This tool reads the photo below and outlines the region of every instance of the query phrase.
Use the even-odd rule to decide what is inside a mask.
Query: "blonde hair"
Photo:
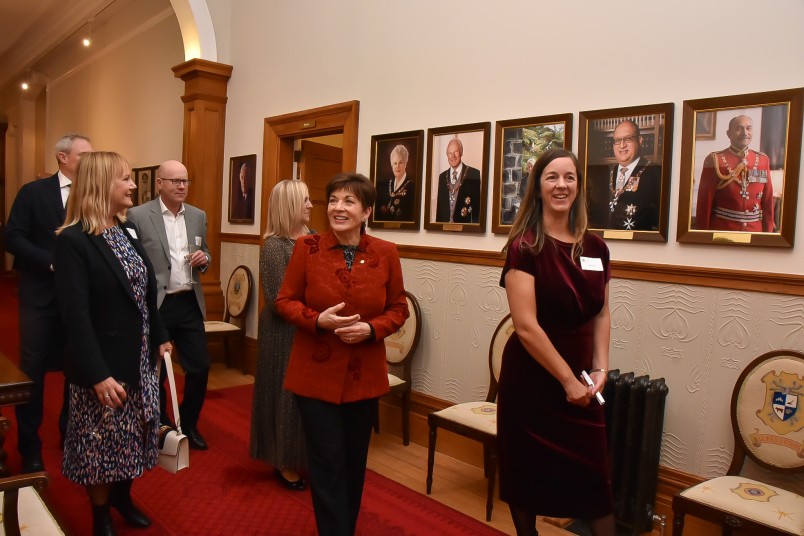
[[[573,235],[572,256],[576,260],[583,251],[582,242],[588,223],[584,185],[576,156],[570,151],[560,148],[546,150],[537,160],[529,175],[525,193],[509,234],[504,251],[519,237],[523,237],[521,242],[523,247],[529,249],[535,254],[540,253],[546,240],[543,218],[543,206],[541,196],[541,177],[546,167],[553,161],[560,158],[570,158],[576,170],[577,184],[577,195],[571,207],[569,217],[569,228]],[[524,235],[530,229],[534,235],[534,242],[530,243],[525,240]]]
[[[111,192],[115,178],[122,176],[130,171],[130,166],[126,159],[116,152],[92,152],[83,156],[79,162],[75,179],[72,183],[71,191],[66,208],[66,215],[65,224],[57,230],[57,234],[65,228],[80,222],[84,232],[98,236],[107,226],[109,220],[111,207]],[[121,211],[113,216],[121,222],[126,220],[125,211]]]
[[[303,225],[303,212],[305,201],[309,196],[309,192],[305,183],[300,180],[282,180],[275,185],[269,197],[266,230],[263,238],[268,238],[274,236],[287,239],[302,224],[302,234],[306,234],[308,230],[307,226]]]

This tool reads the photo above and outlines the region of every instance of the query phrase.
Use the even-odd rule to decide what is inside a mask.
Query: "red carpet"
[[[147,530],[126,528],[119,517],[115,518],[119,534],[147,536],[164,535],[316,535],[314,516],[309,492],[291,492],[284,489],[274,477],[272,468],[248,457],[248,448],[252,387],[242,386],[209,392],[199,427],[210,445],[209,451],[191,451],[191,467],[174,476],[156,467],[134,483],[133,493],[136,502],[154,523]],[[441,535],[500,535],[499,531],[371,471],[367,471],[364,495],[357,533],[364,536]],[[50,474],[50,483],[42,495],[66,532],[77,536],[91,533],[91,519],[88,500],[83,489],[63,478],[60,471],[61,453],[58,447],[57,417],[62,386],[61,376],[53,372],[46,380],[46,414],[41,433],[45,444],[43,457]],[[13,280],[0,277],[0,319],[2,327],[0,350],[16,362],[16,322],[11,332],[7,322],[16,318],[16,294],[7,288]],[[16,449],[16,438],[13,411],[5,407],[4,415],[12,419],[12,428],[7,437],[8,464],[13,473],[19,472],[20,462]]]

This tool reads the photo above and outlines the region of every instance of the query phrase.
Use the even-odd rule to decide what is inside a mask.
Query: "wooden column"
[[[227,85],[232,72],[232,66],[200,59],[193,59],[172,68],[174,75],[184,81],[185,89],[182,99],[184,103],[184,120],[182,161],[186,166],[192,183],[186,202],[204,210],[208,218],[207,241],[214,261],[202,278],[207,311],[207,320],[218,320],[222,318],[224,310],[223,292],[221,288],[220,260],[221,248],[220,236],[221,226],[222,178],[225,130],[225,116],[227,97]]]

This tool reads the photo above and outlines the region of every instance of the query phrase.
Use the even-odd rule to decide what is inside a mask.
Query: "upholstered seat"
[[[400,329],[395,333],[385,338],[386,360],[389,368],[388,379],[391,394],[401,396],[402,432],[403,442],[405,446],[409,445],[410,432],[409,427],[410,399],[412,384],[411,372],[412,358],[418,346],[422,327],[422,317],[420,307],[417,300],[411,293],[406,291],[406,297],[409,310],[409,317]],[[379,432],[379,415],[375,424],[375,432]]]
[[[238,365],[242,365],[243,341],[245,337],[245,318],[250,300],[252,285],[252,276],[248,267],[241,265],[234,269],[229,279],[224,295],[225,299],[224,316],[223,321],[207,320],[204,325],[208,343],[223,342],[225,358],[227,367]],[[231,341],[234,341],[236,347],[235,352],[237,359],[233,358]]]
[[[777,473],[799,473],[804,471],[804,401],[804,354],[792,351],[782,350],[766,353],[749,364],[739,377],[732,393],[731,416],[735,447],[731,465],[726,475],[708,480],[677,493],[673,499],[674,523],[673,536],[682,536],[685,515],[689,514],[721,525],[724,535],[737,533],[755,536],[766,535],[791,535],[804,536],[804,497],[779,487],[740,476],[745,457],[749,457],[764,469]]]
[[[489,370],[489,390],[485,401],[478,401],[457,404],[429,414],[428,418],[429,430],[428,467],[426,486],[427,494],[431,494],[433,478],[434,459],[438,427],[483,443],[484,456],[484,474],[488,481],[487,490],[486,521],[491,520],[497,463],[497,407],[496,402],[498,381],[504,347],[514,330],[512,319],[509,313],[498,325],[492,337],[488,354]]]
[[[41,536],[63,536],[64,534],[38,493],[37,489],[43,489],[47,484],[47,473],[39,472],[0,478],[0,499],[3,505],[2,525],[0,523],[0,536],[20,536],[21,534]]]

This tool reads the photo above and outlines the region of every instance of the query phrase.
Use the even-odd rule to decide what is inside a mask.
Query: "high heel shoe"
[[[285,487],[291,490],[297,491],[301,491],[306,489],[307,485],[306,481],[301,477],[297,480],[293,481],[286,479],[279,468],[275,468],[275,473],[278,479],[283,485]]]

